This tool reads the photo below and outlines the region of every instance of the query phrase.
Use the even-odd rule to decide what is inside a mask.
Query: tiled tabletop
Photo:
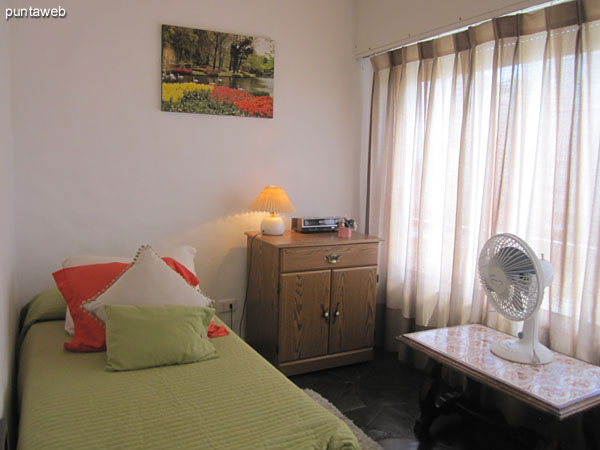
[[[554,352],[554,361],[545,365],[530,365],[511,362],[498,357],[491,352],[490,348],[492,341],[514,340],[514,337],[481,325],[465,325],[454,327],[437,329],[407,334],[397,337],[400,341],[427,354],[431,357],[472,377],[485,384],[503,391],[528,403],[533,406],[551,413],[561,419],[600,404],[600,367]]]

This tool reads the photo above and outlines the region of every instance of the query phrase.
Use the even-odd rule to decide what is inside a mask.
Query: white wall
[[[12,20],[12,77],[16,171],[16,211],[18,288],[20,305],[53,282],[51,274],[66,256],[82,253],[132,255],[142,242],[158,245],[188,243],[199,249],[196,263],[203,290],[214,298],[243,297],[245,282],[245,231],[258,229],[262,214],[246,212],[249,204],[266,184],[282,184],[300,215],[359,214],[360,126],[359,66],[353,51],[354,13],[348,0],[252,0],[96,1],[66,0],[59,2],[68,12],[64,20]],[[275,40],[275,116],[273,120],[160,112],[160,28],[161,23],[269,37]],[[53,0],[31,0],[32,6],[57,6]]]
[[[0,369],[0,417],[8,418],[8,413],[10,393],[10,383],[14,338],[17,320],[15,302],[15,277],[14,190],[14,154],[12,134],[11,100],[9,63],[10,59],[10,35],[8,27],[3,22],[0,26],[0,174]],[[0,10],[4,12],[7,0],[0,0]]]
[[[542,3],[548,0],[435,0],[354,0],[356,15],[355,51],[358,56],[367,56],[431,37],[501,15],[509,13],[534,5]]]

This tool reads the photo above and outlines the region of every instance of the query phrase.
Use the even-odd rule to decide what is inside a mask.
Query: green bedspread
[[[109,372],[105,370],[105,353],[69,353],[63,349],[63,342],[69,338],[63,330],[64,322],[56,319],[57,291],[42,300],[37,299],[26,312],[23,322],[26,332],[21,340],[18,381],[20,412],[18,445],[20,449],[306,449],[359,449],[356,438],[344,423],[317,404],[234,334],[212,340],[218,352],[219,358],[197,363],[124,372]]]

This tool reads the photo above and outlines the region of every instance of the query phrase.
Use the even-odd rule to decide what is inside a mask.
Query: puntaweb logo
[[[5,18],[7,21],[13,19],[33,18],[37,19],[60,18],[64,18],[68,15],[66,9],[61,6],[50,8],[38,8],[29,6],[28,8],[6,8],[5,13]]]

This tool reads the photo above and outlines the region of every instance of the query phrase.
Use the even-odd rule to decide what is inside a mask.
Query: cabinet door
[[[328,318],[323,316],[325,311],[329,315],[331,271],[327,270],[309,272],[282,274],[280,278],[279,362],[283,362],[323,355],[327,353],[328,347],[328,331],[329,325]]]
[[[331,319],[329,345],[329,353],[335,353],[373,346],[374,336],[375,306],[375,300],[377,277],[376,267],[364,267],[360,268],[339,269],[333,271],[331,305]]]

